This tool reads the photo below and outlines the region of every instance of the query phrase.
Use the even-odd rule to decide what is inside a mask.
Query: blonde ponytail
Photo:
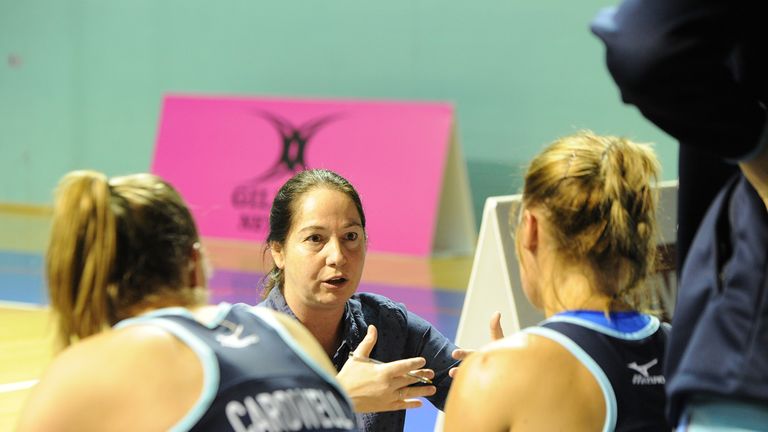
[[[645,303],[642,295],[638,296],[637,289],[654,267],[656,259],[657,228],[655,213],[658,199],[655,185],[660,170],[658,161],[649,145],[633,143],[625,139],[615,139],[607,149],[601,165],[601,176],[604,180],[606,201],[610,203],[607,226],[609,231],[605,237],[612,243],[610,249],[627,258],[620,262],[620,285],[615,295],[631,303]]]
[[[62,348],[80,339],[90,336],[143,309],[170,305],[187,306],[199,304],[205,299],[198,287],[189,286],[189,269],[193,256],[199,255],[199,237],[192,215],[176,190],[157,176],[149,174],[137,174],[108,180],[103,174],[90,171],[76,171],[66,175],[58,186],[54,208],[52,232],[46,258],[46,270],[51,304],[58,321],[58,339]]]
[[[107,179],[103,174],[89,171],[75,171],[65,176],[59,184],[54,208],[52,232],[46,256],[46,267],[51,305],[56,314],[58,325],[58,343],[62,349],[74,341],[99,332],[110,323],[110,308],[107,294],[110,275],[113,271],[116,252],[116,222],[110,206],[111,195]]]

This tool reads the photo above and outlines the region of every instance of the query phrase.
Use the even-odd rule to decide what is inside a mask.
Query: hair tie
[[[603,152],[601,156],[601,163],[604,161],[610,151],[615,147],[616,143],[614,142],[610,143]]]
[[[573,162],[575,160],[576,156],[576,152],[572,151],[567,163],[566,169],[562,179],[563,180],[568,177],[569,172]]]

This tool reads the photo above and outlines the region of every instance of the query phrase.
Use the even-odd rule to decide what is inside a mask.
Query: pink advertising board
[[[452,131],[453,107],[447,103],[336,100],[312,100],[184,95],[169,95],[164,98],[152,170],[176,186],[192,209],[203,236],[261,242],[266,240],[270,204],[277,190],[293,173],[303,168],[325,168],[333,170],[345,177],[358,189],[366,212],[370,251],[428,256],[432,251],[443,179]]]

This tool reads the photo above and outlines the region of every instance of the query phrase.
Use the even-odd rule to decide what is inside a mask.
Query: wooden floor
[[[12,431],[16,417],[32,385],[39,377],[50,360],[52,353],[52,335],[48,312],[47,308],[29,309],[3,307],[0,302],[0,431]]]
[[[0,431],[12,431],[19,412],[32,387],[52,358],[53,324],[47,307],[42,272],[43,255],[49,231],[49,212],[39,209],[0,205]],[[360,290],[380,293],[407,305],[409,309],[431,322],[450,339],[454,337],[471,268],[471,257],[428,259],[369,253]],[[258,284],[264,269],[263,245],[208,239],[203,239],[204,246],[208,252],[214,271],[210,284],[213,302],[222,301],[256,303],[259,299]],[[406,431],[432,430],[436,411],[427,403],[423,408],[409,411],[406,422]]]

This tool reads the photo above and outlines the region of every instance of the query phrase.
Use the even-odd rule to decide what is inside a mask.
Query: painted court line
[[[4,393],[17,391],[26,389],[31,387],[38,383],[39,380],[35,379],[36,380],[32,380],[10,383],[4,384],[0,384],[0,393]]]
[[[0,308],[17,309],[27,310],[34,311],[39,311],[48,308],[48,306],[44,304],[30,303],[10,301],[6,301],[0,300]]]

